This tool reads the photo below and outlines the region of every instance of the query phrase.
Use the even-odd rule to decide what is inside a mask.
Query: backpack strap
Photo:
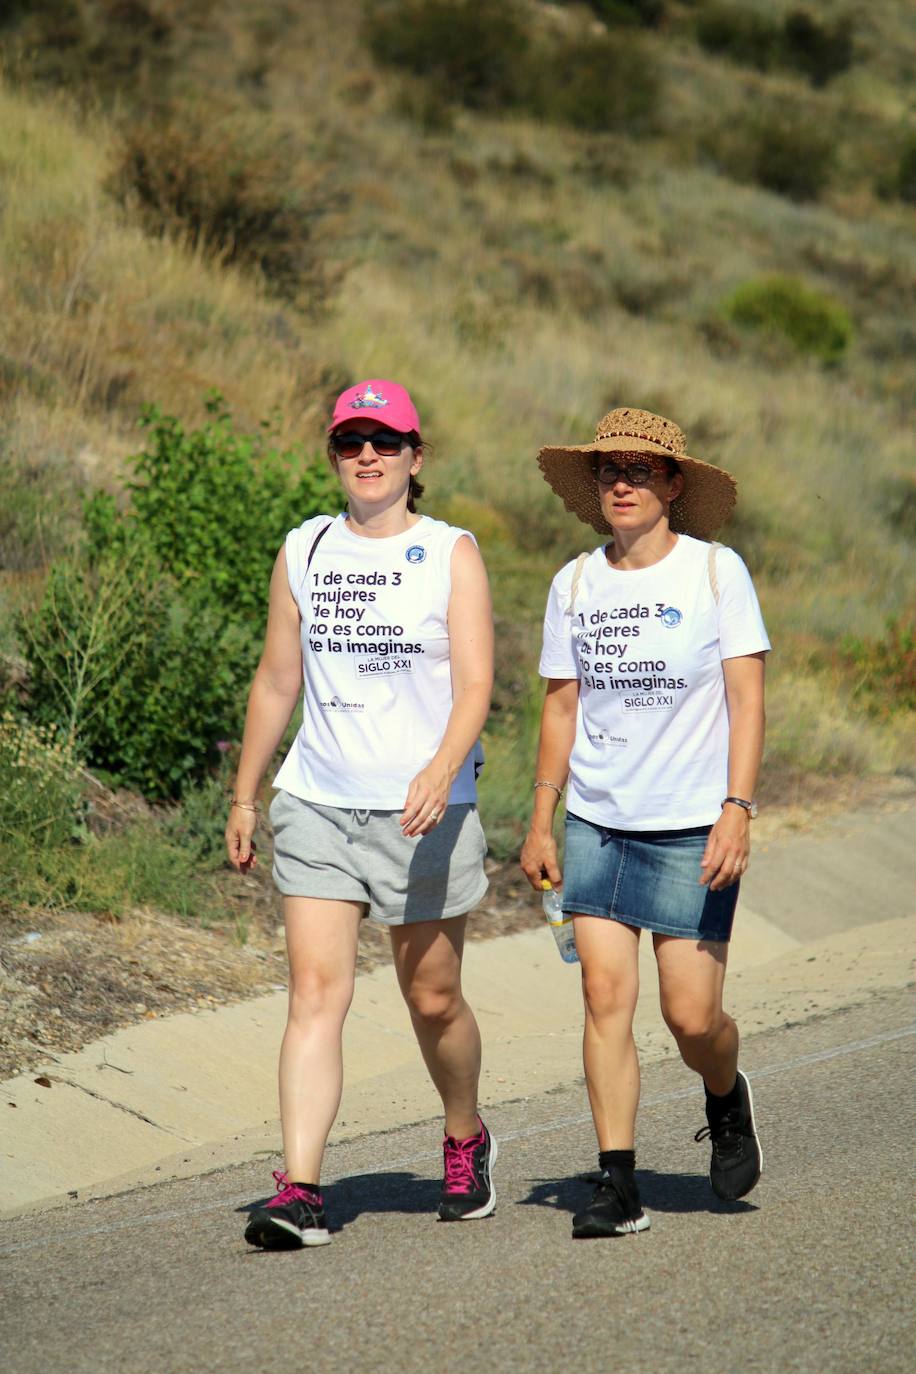
[[[324,536],[334,522],[331,518],[319,531],[313,541],[309,552],[302,581],[304,583],[308,575],[309,570],[318,545]]]
[[[578,555],[574,569],[568,604],[566,610],[566,614],[571,617],[573,614],[578,590],[585,564],[590,555],[590,551],[585,551]]]
[[[717,550],[723,547],[721,543],[713,541],[709,546],[707,560],[707,568],[709,584],[715,601],[718,605],[720,595],[716,565],[716,558]]]

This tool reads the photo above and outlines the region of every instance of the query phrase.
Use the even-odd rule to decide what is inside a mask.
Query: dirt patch
[[[0,910],[0,1079],[11,1077],[124,1026],[171,1013],[233,1002],[286,986],[287,968],[279,902],[271,884],[269,856],[264,851],[260,864],[253,874],[240,879],[228,871],[216,877],[226,914],[224,921],[206,928],[157,913],[137,909],[119,922],[70,911]],[[852,781],[825,780],[762,810],[752,833],[757,844],[814,828],[824,816],[853,809],[894,807],[912,798],[914,785],[905,779]],[[487,863],[491,890],[468,924],[469,939],[484,940],[540,925],[540,904],[515,863]],[[358,968],[361,973],[391,960],[387,934],[367,920],[361,933]]]
[[[286,986],[287,968],[279,902],[269,881],[269,864],[264,864],[257,878],[243,879],[241,893],[231,873],[219,879],[226,892],[227,918],[224,924],[203,929],[166,915],[139,910],[115,923],[83,912],[31,910],[0,913],[0,1079],[8,1078],[129,1024],[167,1014],[233,1002]],[[470,939],[486,939],[534,925],[541,918],[536,900],[515,865],[493,865],[490,892],[469,926]],[[358,967],[361,973],[391,959],[387,934],[367,920],[361,933]]]

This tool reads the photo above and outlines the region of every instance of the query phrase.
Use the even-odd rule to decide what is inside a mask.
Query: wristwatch
[[[743,809],[747,812],[749,819],[755,819],[758,813],[758,807],[756,801],[748,800],[733,796],[727,796],[721,804],[722,807],[729,803],[735,804]]]

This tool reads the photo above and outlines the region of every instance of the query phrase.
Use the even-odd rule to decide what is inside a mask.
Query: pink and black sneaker
[[[491,1171],[497,1157],[497,1143],[481,1120],[478,1135],[460,1141],[447,1135],[444,1140],[444,1180],[438,1210],[439,1219],[443,1221],[457,1221],[482,1218],[494,1213],[496,1203],[495,1189],[492,1182]]]
[[[310,1186],[290,1182],[283,1171],[274,1171],[273,1176],[277,1185],[277,1193],[271,1200],[251,1212],[245,1232],[245,1239],[249,1244],[272,1250],[288,1249],[328,1244],[330,1240],[321,1192]]]

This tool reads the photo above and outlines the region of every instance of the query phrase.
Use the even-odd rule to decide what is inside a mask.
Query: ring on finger
[[[439,810],[433,810],[430,814],[429,819],[432,821],[438,821],[441,814]]]

